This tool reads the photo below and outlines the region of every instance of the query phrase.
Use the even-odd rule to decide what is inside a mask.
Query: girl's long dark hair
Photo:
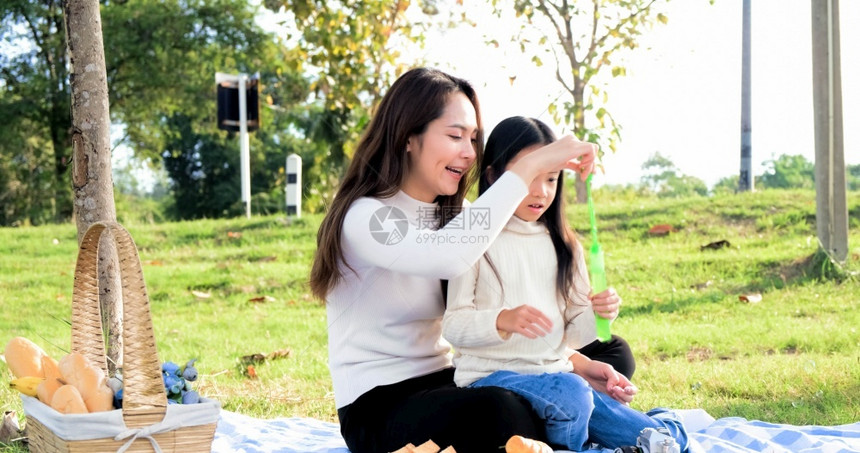
[[[514,116],[501,121],[489,135],[480,165],[481,175],[479,182],[479,194],[483,194],[505,169],[509,162],[523,150],[532,146],[550,144],[556,140],[554,133],[545,123],[533,118]],[[565,218],[563,190],[564,186],[564,171],[559,173],[556,192],[553,201],[537,221],[544,223],[548,230],[556,253],[558,265],[557,289],[567,303],[573,303],[571,294],[574,286],[575,263],[573,250],[577,242],[576,237]],[[498,279],[499,274],[489,257],[484,255]]]
[[[322,223],[317,236],[317,248],[310,276],[310,284],[313,295],[324,301],[327,295],[343,276],[338,264],[344,261],[341,239],[341,232],[347,211],[354,201],[364,196],[384,198],[392,196],[400,189],[407,166],[406,146],[409,138],[424,133],[429,123],[441,116],[452,94],[461,92],[470,100],[475,109],[478,128],[476,144],[476,162],[481,160],[483,148],[480,109],[475,91],[468,82],[434,69],[416,68],[405,73],[397,79],[380,102],[376,112],[358,144],[352,160]],[[444,213],[458,212],[461,208],[467,189],[474,183],[476,172],[474,166],[465,177],[461,179],[457,192],[452,195],[441,195],[435,200],[438,204],[440,213],[440,228],[452,217]]]

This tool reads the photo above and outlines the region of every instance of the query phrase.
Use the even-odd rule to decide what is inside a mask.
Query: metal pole
[[[240,72],[238,85],[239,93],[240,142],[241,190],[242,200],[245,204],[246,218],[251,218],[250,166],[249,147],[249,136],[247,128],[247,82],[248,78],[246,74]]]
[[[738,187],[738,191],[754,191],[754,179],[752,173],[751,144],[751,0],[743,0],[742,57],[742,101],[741,124],[741,163]]]

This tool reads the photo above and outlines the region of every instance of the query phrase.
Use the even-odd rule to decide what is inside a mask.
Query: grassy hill
[[[629,341],[639,362],[634,381],[641,389],[633,407],[703,408],[716,417],[735,416],[791,424],[840,424],[860,421],[860,283],[860,196],[850,193],[850,253],[845,267],[836,267],[816,253],[814,192],[774,191],[685,199],[625,198],[599,191],[595,194],[601,242],[606,254],[608,279],[625,300],[621,315],[612,330]],[[327,364],[325,308],[310,297],[306,281],[315,246],[315,236],[321,217],[311,216],[292,221],[281,216],[155,224],[124,222],[137,243],[149,292],[160,359],[181,363],[198,357],[200,394],[220,400],[225,409],[258,417],[303,416],[337,420]],[[29,337],[57,359],[69,350],[69,314],[76,253],[76,232],[73,224],[0,230],[0,342],[16,336]],[[588,245],[586,207],[569,206],[570,222]],[[15,392],[0,384],[0,409],[22,410]],[[657,224],[670,225],[674,231],[664,236],[651,236],[647,230]],[[761,294],[761,302],[742,302],[740,295]],[[701,247],[718,240],[730,245],[715,249]],[[257,363],[242,358],[255,354],[270,357]],[[0,377],[11,377],[4,364],[0,364]],[[248,364],[253,365],[257,378],[248,377]]]

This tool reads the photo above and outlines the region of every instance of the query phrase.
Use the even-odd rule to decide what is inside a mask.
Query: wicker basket
[[[86,231],[80,246],[75,273],[72,309],[71,348],[107,372],[99,302],[97,265],[99,239],[107,229],[116,241],[122,283],[124,379],[123,408],[112,413],[79,414],[61,415],[50,409],[65,427],[73,430],[88,423],[100,423],[80,417],[113,416],[119,428],[126,431],[125,439],[117,440],[113,437],[78,440],[70,440],[59,437],[49,426],[57,421],[38,420],[32,413],[26,413],[30,452],[149,452],[156,451],[155,441],[162,452],[210,452],[220,409],[216,401],[206,400],[202,403],[214,406],[197,408],[197,412],[205,408],[209,422],[193,426],[194,422],[172,423],[178,418],[182,419],[182,405],[168,405],[160,364],[156,349],[148,298],[137,249],[128,232],[117,223],[95,223]],[[169,411],[173,411],[169,417],[171,428],[152,429],[160,424]],[[42,404],[33,399],[28,404]]]

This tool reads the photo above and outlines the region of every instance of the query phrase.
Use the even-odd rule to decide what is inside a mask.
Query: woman
[[[527,404],[512,392],[497,388],[460,389],[454,385],[448,344],[441,339],[441,321],[444,310],[441,282],[467,271],[483,254],[527,194],[527,184],[539,174],[570,168],[584,176],[592,172],[596,146],[567,136],[530,154],[500,176],[491,189],[464,209],[464,196],[475,175],[474,165],[483,148],[480,111],[475,91],[468,82],[433,69],[419,68],[405,73],[392,85],[358,145],[353,160],[319,230],[316,255],[310,276],[313,294],[327,302],[330,368],[342,433],[352,453],[392,451],[410,442],[417,445],[428,440],[466,452],[498,452],[510,436],[543,437]]]

